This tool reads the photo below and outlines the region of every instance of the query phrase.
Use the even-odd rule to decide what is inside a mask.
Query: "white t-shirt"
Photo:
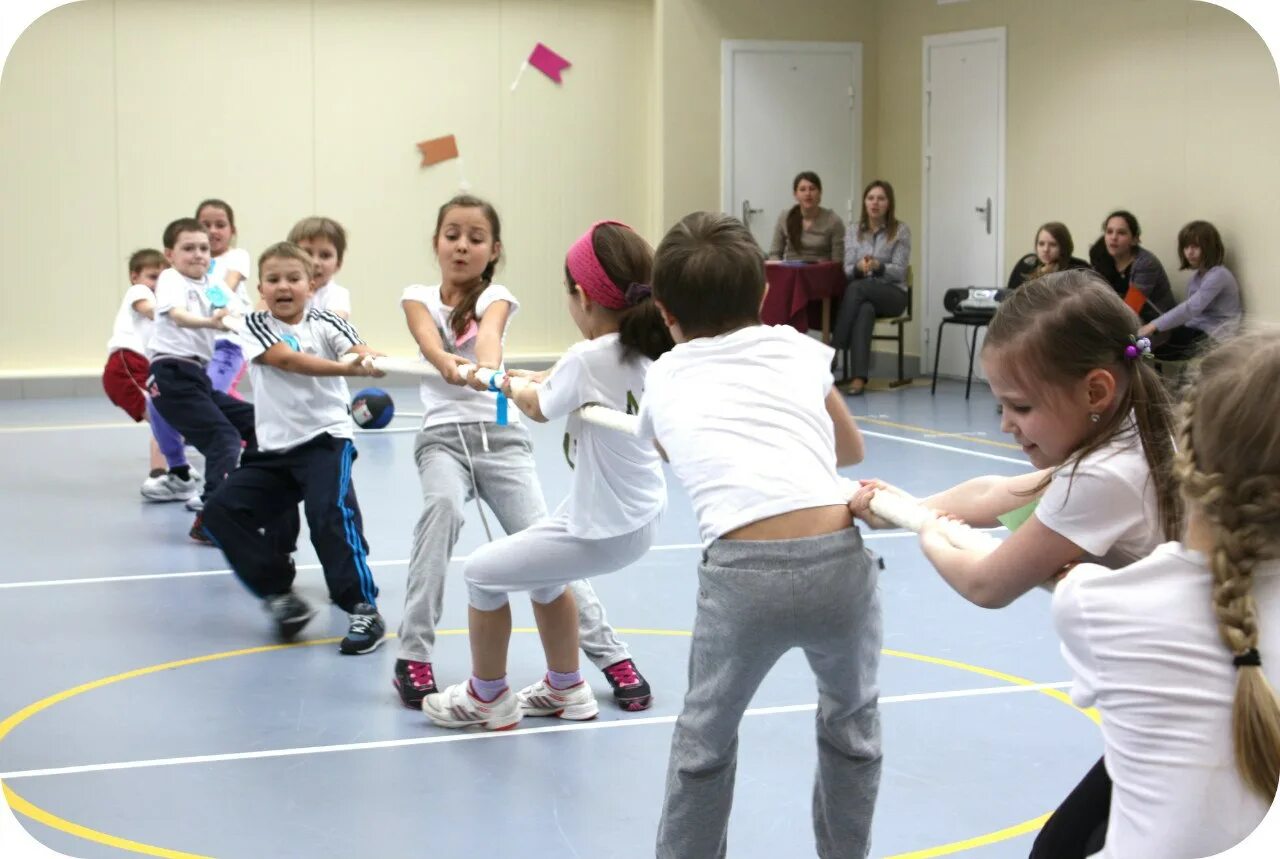
[[[350,293],[348,289],[331,280],[325,286],[318,288],[311,298],[311,306],[318,310],[339,313],[351,314],[351,304]]]
[[[643,395],[646,373],[653,362],[640,354],[625,362],[618,333],[613,333],[574,344],[554,366],[548,378],[537,388],[539,408],[550,421],[566,416],[565,453],[574,474],[572,491],[558,512],[567,514],[569,534],[585,539],[603,539],[630,533],[651,522],[666,508],[666,490],[660,458],[650,440],[584,422],[576,410],[586,404],[597,404],[632,415],[637,412]]]
[[[1166,539],[1160,524],[1155,486],[1136,428],[1120,433],[1106,445],[1081,460],[1077,469],[1068,463],[1057,470],[1035,509],[1035,514],[1044,525],[1081,547],[1091,559],[1115,570],[1145,556]]]
[[[471,388],[452,385],[437,377],[424,377],[419,389],[424,408],[423,428],[447,423],[496,422],[498,393],[477,391]],[[435,323],[446,351],[475,362],[476,327],[471,325],[459,344],[449,323],[452,308],[441,303],[439,284],[428,286],[415,284],[406,288],[402,295],[401,303],[413,301],[424,305]],[[495,301],[509,301],[508,321],[518,311],[519,303],[505,286],[491,284],[484,288],[477,301],[475,311],[475,325]],[[508,409],[509,424],[519,424],[519,410],[512,406]],[[505,328],[502,340],[505,345]]]
[[[311,308],[307,310],[301,322],[291,326],[263,310],[246,316],[245,333],[237,339],[247,360],[254,393],[255,427],[259,449],[268,452],[286,451],[322,434],[343,438],[353,438],[348,387],[344,376],[319,377],[286,371],[254,360],[276,343],[283,342],[295,350],[322,358],[335,360],[363,342],[353,327],[340,317]]]
[[[1235,768],[1231,729],[1236,673],[1231,654],[1220,639],[1212,605],[1212,576],[1204,556],[1173,542],[1160,545],[1152,555],[1117,571],[1090,564],[1074,567],[1057,586],[1053,598],[1053,615],[1065,659],[1075,673],[1071,699],[1079,707],[1096,706],[1101,714],[1106,767],[1114,783],[1105,849],[1096,855],[1110,859],[1190,859],[1214,855],[1237,844],[1261,822],[1270,805],[1246,788]],[[1253,593],[1258,608],[1263,670],[1274,689],[1280,684],[1280,570],[1280,562],[1272,561],[1255,567]]]
[[[151,361],[162,355],[197,358],[207,362],[212,358],[215,340],[223,333],[211,328],[185,328],[178,325],[169,317],[169,311],[176,308],[203,317],[211,316],[220,299],[230,308],[236,309],[241,306],[220,282],[212,282],[206,276],[197,281],[189,279],[172,267],[160,272],[155,293],[155,323],[146,346],[146,355]]]
[[[648,373],[640,413],[641,437],[658,440],[692,501],[704,545],[746,524],[795,510],[846,503],[837,478],[833,421],[826,410],[825,399],[833,384],[830,366],[833,350],[787,326],[751,326],[730,333],[680,344],[655,362]]]
[[[108,354],[123,349],[144,355],[154,322],[145,315],[134,309],[133,305],[138,301],[145,300],[155,305],[156,299],[155,293],[146,284],[133,284],[127,291],[115,317],[112,335],[107,345]]]
[[[238,272],[242,277],[235,290],[236,294],[251,308],[256,302],[250,297],[249,288],[251,265],[251,259],[248,251],[242,248],[229,248],[224,254],[211,260],[210,266],[207,274],[210,280],[225,283],[229,272]]]

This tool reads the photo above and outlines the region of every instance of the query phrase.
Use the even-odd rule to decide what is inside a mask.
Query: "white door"
[[[767,253],[780,212],[795,204],[791,185],[797,172],[816,171],[823,183],[823,204],[848,221],[858,190],[861,145],[860,110],[861,45],[856,43],[821,43],[726,41],[722,43],[722,204],[725,212],[743,219]]]
[[[1005,30],[1000,28],[927,37],[924,41],[924,166],[924,220],[922,237],[920,290],[924,367],[933,367],[939,320],[946,315],[942,299],[948,288],[1004,286],[1000,263],[1003,257],[1005,101]],[[963,378],[967,371],[968,351],[972,328],[948,325],[937,364],[941,375]],[[981,379],[980,364],[975,361],[975,373]]]

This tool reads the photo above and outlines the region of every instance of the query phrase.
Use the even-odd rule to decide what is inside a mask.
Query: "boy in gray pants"
[[[812,802],[818,855],[827,859],[866,857],[881,765],[876,676],[882,633],[875,567],[850,516],[835,468],[861,461],[864,442],[829,373],[833,350],[787,326],[761,326],[758,315],[765,288],[763,255],[748,230],[737,220],[717,214],[695,212],[669,231],[656,252],[652,291],[677,346],[650,367],[640,414],[641,434],[653,439],[692,499],[704,547],[689,667],[689,688],[674,733],[657,848],[658,859],[707,859],[726,856],[740,720],[756,689],[775,662],[792,647],[803,648],[820,690],[817,717],[818,765]]]

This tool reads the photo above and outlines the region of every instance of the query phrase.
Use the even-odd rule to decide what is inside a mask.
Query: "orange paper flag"
[[[425,141],[416,144],[422,155],[421,167],[430,166],[443,161],[457,158],[459,154],[454,134]]]
[[[1142,309],[1146,303],[1146,297],[1136,286],[1130,285],[1124,297],[1125,304],[1136,314],[1140,314]]]

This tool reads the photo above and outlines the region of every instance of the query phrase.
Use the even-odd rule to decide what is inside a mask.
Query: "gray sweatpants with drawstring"
[[[728,823],[734,788],[739,723],[757,688],[776,661],[791,648],[801,647],[817,680],[819,697],[816,719],[818,762],[813,794],[813,818],[818,856],[824,859],[863,859],[868,855],[870,828],[880,780],[881,758],[877,676],[882,631],[876,567],[856,528],[814,538],[773,541],[715,541],[704,551],[689,662],[689,688],[674,731],[656,853],[659,859],[713,859],[726,856]]]
[[[517,533],[547,516],[547,509],[535,469],[528,433],[522,426],[485,423],[435,425],[418,432],[415,441],[415,459],[422,488],[424,507],[414,530],[409,562],[405,609],[399,632],[399,659],[431,662],[436,628],[441,618],[447,566],[464,522],[464,505],[478,494],[507,534]],[[570,585],[578,607],[580,647],[590,661],[600,669],[631,657],[627,645],[618,639],[591,584],[577,580]]]

